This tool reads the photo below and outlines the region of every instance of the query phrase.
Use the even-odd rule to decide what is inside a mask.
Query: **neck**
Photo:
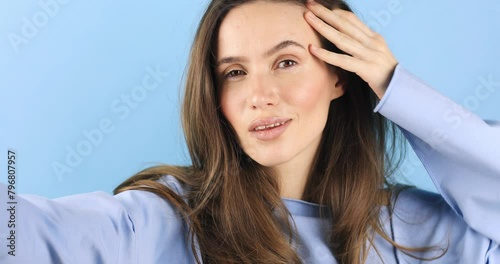
[[[287,162],[276,166],[275,169],[277,173],[280,184],[280,194],[282,198],[302,199],[313,162],[315,157],[316,151],[318,149],[320,138],[310,144],[304,151]]]
[[[305,189],[305,184],[306,186],[309,171],[309,167],[297,166],[280,166],[280,168],[277,168],[278,173],[280,182],[280,193],[281,197],[288,198],[297,199],[301,200]]]

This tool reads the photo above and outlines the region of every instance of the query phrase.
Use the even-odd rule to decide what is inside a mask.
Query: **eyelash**
[[[233,78],[234,78],[240,75],[241,74],[235,75],[235,73],[241,73],[244,71],[240,70],[233,70],[229,71],[226,75],[225,73],[224,78],[228,79]]]
[[[283,68],[286,68],[294,66],[298,63],[297,62],[293,60],[287,59],[282,61],[277,65],[280,65],[285,62],[290,62],[294,65],[291,65]]]
[[[285,59],[285,60],[280,61],[278,65],[279,68],[288,68],[297,65],[297,62],[293,60],[289,59]],[[235,78],[241,75],[241,73],[245,73],[244,72],[243,70],[232,70],[230,71],[224,75],[224,78],[227,79]],[[292,63],[292,65],[281,67],[279,66],[286,62],[290,63]]]

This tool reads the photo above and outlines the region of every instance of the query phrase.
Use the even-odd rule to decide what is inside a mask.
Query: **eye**
[[[224,75],[224,78],[228,79],[233,78],[235,78],[241,75],[245,75],[245,72],[241,70],[232,70],[230,71]]]
[[[292,60],[285,60],[281,61],[278,65],[278,68],[286,68],[291,67],[297,64],[298,63]]]

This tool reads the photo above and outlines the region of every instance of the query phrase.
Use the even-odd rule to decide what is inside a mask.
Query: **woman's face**
[[[308,49],[310,44],[321,46],[317,35],[304,19],[305,7],[283,3],[267,3],[262,0],[252,3],[242,5],[230,11],[222,22],[219,31],[217,53],[217,77],[219,81],[221,110],[236,132],[242,148],[251,158],[260,164],[270,167],[278,166],[297,161],[311,160],[317,150],[327,118],[330,101],[342,95],[344,90],[337,84],[338,78],[324,63],[312,55]]]

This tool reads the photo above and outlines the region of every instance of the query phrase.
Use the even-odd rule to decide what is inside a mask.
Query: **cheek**
[[[231,107],[229,98],[225,94],[221,93],[220,98],[220,105],[221,111],[224,116],[227,120],[231,122],[231,113],[235,111],[231,111]]]
[[[240,107],[241,103],[241,98],[239,98],[238,94],[234,93],[226,92],[223,91],[220,96],[221,111],[224,116],[230,123],[232,127],[236,130],[238,130],[238,126],[237,121],[241,119],[241,111]]]
[[[330,102],[331,95],[329,91],[331,88],[328,87],[328,80],[325,78],[320,78],[309,80],[307,80],[311,78],[301,78],[303,79],[298,79],[294,82],[290,84],[291,89],[287,89],[285,97],[290,105],[296,106],[300,108],[302,112],[309,112],[313,111],[315,114],[319,114],[315,111],[323,110],[329,106]]]
[[[310,108],[314,108],[314,105],[316,105],[321,97],[321,91],[317,85],[312,84],[308,83],[299,88],[292,93],[290,93],[289,98],[295,102],[295,104],[299,105],[306,109]]]

